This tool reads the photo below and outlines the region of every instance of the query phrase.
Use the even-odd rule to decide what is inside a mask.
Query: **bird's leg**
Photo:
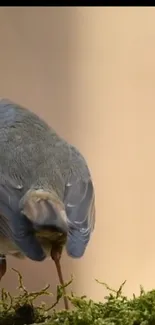
[[[5,275],[7,267],[6,258],[6,256],[1,254],[0,255],[0,281],[4,275]]]
[[[60,261],[61,255],[61,253],[53,248],[51,251],[51,256],[55,263],[59,279],[61,285],[63,290],[64,296],[64,305],[66,310],[68,310],[69,309],[68,300],[66,296],[66,291],[64,286],[64,282],[62,273]]]

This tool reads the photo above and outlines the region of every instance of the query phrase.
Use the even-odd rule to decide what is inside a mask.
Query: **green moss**
[[[122,289],[125,283],[123,283],[117,291],[110,288],[104,283],[101,284],[107,289],[108,294],[105,298],[104,302],[97,303],[84,297],[75,297],[72,293],[68,298],[74,307],[72,310],[68,311],[64,310],[60,311],[56,311],[54,308],[63,295],[63,288],[58,285],[57,292],[57,298],[55,303],[49,308],[44,304],[43,304],[35,308],[34,301],[38,296],[45,295],[50,295],[50,292],[48,292],[49,286],[43,289],[39,292],[28,292],[25,288],[22,282],[22,278],[18,271],[13,270],[18,273],[19,281],[19,288],[21,292],[17,297],[13,297],[2,288],[0,303],[0,325],[22,325],[26,324],[67,325],[155,325],[155,290],[146,293],[141,286],[140,293],[138,297],[133,296],[131,300],[122,294]],[[72,280],[65,285],[68,286],[72,281]]]

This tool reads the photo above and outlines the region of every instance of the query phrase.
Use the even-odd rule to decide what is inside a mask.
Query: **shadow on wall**
[[[71,119],[72,113],[70,99],[70,65],[69,65],[72,42],[72,16],[69,10],[64,8],[0,8],[0,42],[1,46],[0,57],[0,68],[1,74],[0,83],[1,97],[5,97],[24,105],[37,113],[45,119],[63,136],[67,138],[71,138],[72,130]],[[26,286],[32,290],[40,289],[48,283],[51,283],[51,289],[54,294],[58,283],[56,271],[52,260],[48,260],[43,263],[36,263],[29,261],[19,261],[16,259],[8,258],[8,269],[13,267],[19,270],[23,275]],[[2,285],[9,290],[14,291],[16,287],[16,274],[12,271],[8,270],[7,274],[3,280]],[[69,279],[72,268],[72,261],[64,257],[62,262],[66,280]]]

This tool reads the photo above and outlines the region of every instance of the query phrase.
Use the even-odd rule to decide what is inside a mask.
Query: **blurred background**
[[[92,173],[96,192],[96,228],[84,257],[80,260],[72,260],[64,253],[62,262],[65,276],[65,280],[69,280],[72,273],[75,278],[72,289],[78,294],[85,294],[97,300],[102,300],[105,292],[102,286],[96,283],[95,279],[107,282],[111,287],[118,288],[123,281],[127,280],[124,290],[126,294],[138,293],[140,283],[147,289],[155,287],[155,7],[149,7],[39,7],[0,7],[0,96],[5,97],[24,105],[44,118],[57,132],[79,148],[86,158]],[[10,269],[14,267],[22,273],[26,287],[30,290],[38,290],[50,282],[52,292],[55,293],[57,282],[57,274],[52,261],[48,260],[43,263],[37,263],[9,258],[8,263],[8,272],[2,281],[1,285],[12,292],[16,291],[17,281],[16,274]]]

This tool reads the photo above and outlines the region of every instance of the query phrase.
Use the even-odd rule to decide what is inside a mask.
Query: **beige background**
[[[87,159],[92,173],[96,190],[97,219],[95,231],[84,258],[78,261],[71,260],[64,253],[63,260],[66,281],[72,272],[75,276],[74,289],[79,294],[85,293],[96,299],[103,299],[104,289],[95,282],[95,278],[107,282],[112,286],[117,287],[127,278],[125,292],[130,295],[133,291],[137,293],[141,282],[147,289],[155,287],[155,8],[148,7],[136,8],[114,8],[79,8],[11,8],[0,7],[0,94],[27,106],[42,116],[62,135],[71,142],[77,145]],[[40,264],[27,261],[23,262],[13,259],[9,259],[9,268],[16,267],[23,273],[26,286],[30,289],[38,289],[50,281],[53,293],[56,287],[57,280],[55,268],[50,260]],[[9,269],[7,274],[3,280],[2,285],[14,292],[16,286],[16,276]]]

